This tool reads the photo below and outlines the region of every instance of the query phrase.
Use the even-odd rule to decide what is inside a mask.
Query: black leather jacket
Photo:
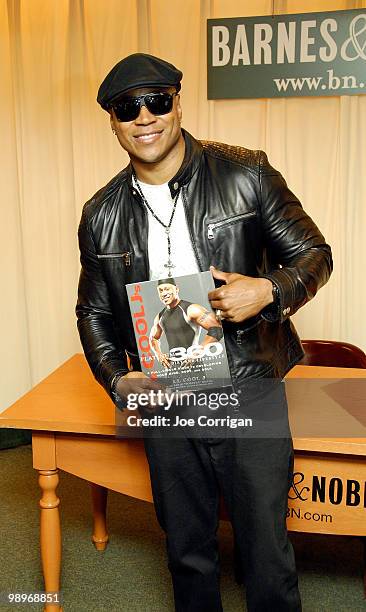
[[[186,145],[185,158],[179,171],[169,182],[172,197],[181,189],[191,240],[200,270],[208,270],[211,264],[224,271],[235,272],[250,276],[270,278],[279,289],[279,306],[267,308],[258,315],[239,324],[223,322],[228,358],[234,386],[244,385],[247,380],[267,378],[281,378],[303,355],[301,344],[289,317],[310,300],[327,281],[332,271],[331,251],[317,227],[288,188],[281,174],[270,166],[265,153],[213,142],[199,142],[183,130]],[[93,373],[115,402],[111,384],[116,376],[127,372],[126,353],[130,358],[134,369],[140,369],[138,355],[126,293],[125,284],[149,279],[147,213],[131,181],[131,164],[100,190],[85,204],[79,228],[79,239],[82,265],[77,306],[78,328],[86,357]]]

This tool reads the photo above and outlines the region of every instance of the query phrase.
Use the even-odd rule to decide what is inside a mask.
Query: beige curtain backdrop
[[[364,275],[366,211],[366,96],[248,100],[206,101],[206,18],[229,17],[329,10],[366,8],[365,2],[330,1],[212,0],[41,0],[0,0],[0,85],[2,228],[1,312],[2,335],[0,352],[1,386],[0,411],[73,354],[81,350],[76,330],[74,311],[79,267],[76,233],[83,203],[128,161],[111,132],[107,115],[95,102],[97,88],[109,69],[122,57],[136,51],[149,52],[171,61],[184,71],[182,101],[185,127],[196,136],[265,150],[274,166],[281,170],[293,191],[298,195],[333,247],[335,268],[332,279],[312,303],[303,308],[294,318],[302,337],[337,339],[354,343],[366,350],[366,327],[364,323],[365,288]]]

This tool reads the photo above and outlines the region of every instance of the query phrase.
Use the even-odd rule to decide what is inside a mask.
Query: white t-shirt
[[[171,253],[171,260],[174,265],[170,272],[173,277],[182,275],[193,274],[200,271],[195,256],[189,234],[181,193],[178,198],[177,204],[170,231]],[[149,227],[148,236],[148,251],[150,270],[150,280],[154,280],[167,277],[169,270],[165,265],[168,261],[168,242],[165,228],[157,221],[146,207]],[[168,226],[172,211],[174,202],[171,196],[168,183],[157,185],[148,184],[138,181],[139,186],[149,205],[163,223]]]

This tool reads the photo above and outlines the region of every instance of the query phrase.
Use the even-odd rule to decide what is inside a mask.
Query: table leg
[[[93,531],[92,540],[97,550],[102,551],[106,548],[109,538],[106,525],[106,507],[107,503],[108,489],[95,483],[90,483],[91,487],[93,515]]]
[[[45,586],[45,592],[59,592],[60,588],[61,552],[61,533],[59,513],[59,505],[60,501],[56,494],[56,490],[59,481],[58,470],[39,470],[39,483],[42,493],[40,504],[41,511],[40,516],[40,537],[41,555]],[[59,604],[46,604],[43,612],[50,612],[63,611]]]

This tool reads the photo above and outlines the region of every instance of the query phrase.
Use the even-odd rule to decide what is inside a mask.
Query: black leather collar
[[[181,166],[176,174],[168,183],[172,198],[174,198],[178,190],[184,185],[190,182],[191,179],[198,169],[203,153],[203,148],[201,143],[195,139],[192,135],[182,128],[182,132],[185,142],[185,155]],[[130,188],[133,189],[132,176],[133,178],[132,166],[131,161],[126,168],[126,170],[128,181]]]
[[[181,166],[176,174],[169,182],[169,186],[172,197],[174,197],[178,189],[189,182],[198,169],[203,152],[203,148],[200,142],[195,139],[192,135],[182,128],[182,132],[185,142],[185,155]]]

